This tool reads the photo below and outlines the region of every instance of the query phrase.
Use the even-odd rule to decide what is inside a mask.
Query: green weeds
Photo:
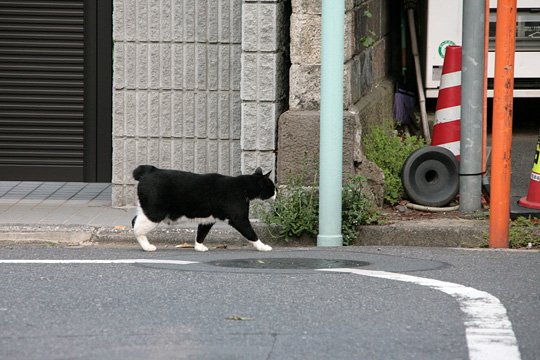
[[[390,121],[383,121],[381,124],[373,127],[365,134],[363,141],[365,156],[376,164],[383,172],[385,177],[384,186],[384,197],[385,201],[392,205],[396,204],[404,195],[404,191],[401,180],[401,170],[404,163],[407,158],[411,153],[425,145],[424,140],[415,136],[405,135],[401,136],[394,129],[394,124]]]
[[[262,220],[268,224],[277,225],[279,231],[278,236],[287,239],[300,237],[306,235],[313,238],[318,232],[319,202],[317,187],[305,187],[299,179],[294,179],[281,188],[271,209],[260,214]],[[343,187],[342,196],[342,232],[345,245],[351,245],[357,237],[359,225],[376,224],[379,218],[378,210],[372,201],[365,196],[362,190],[365,185],[365,179],[358,176],[353,178]]]

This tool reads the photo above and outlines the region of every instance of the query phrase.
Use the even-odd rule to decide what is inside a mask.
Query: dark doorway
[[[89,0],[43,1],[24,0],[14,1],[0,0],[0,180],[18,180],[106,182],[111,180],[112,53],[112,0]]]

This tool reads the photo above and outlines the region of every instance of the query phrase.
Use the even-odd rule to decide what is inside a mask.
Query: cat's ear
[[[270,175],[272,171],[270,171],[262,176],[266,177],[264,178],[269,178]]]
[[[262,170],[259,166],[255,171],[254,174],[255,175],[263,175]]]

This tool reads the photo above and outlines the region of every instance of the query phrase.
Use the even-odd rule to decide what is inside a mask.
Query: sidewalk
[[[138,247],[131,228],[131,221],[136,213],[136,208],[112,208],[111,203],[111,185],[102,183],[21,182],[0,182],[0,241],[23,242],[43,242],[63,244],[72,246],[98,244],[111,246],[118,245]],[[358,245],[404,245],[465,247],[478,246],[482,241],[483,232],[487,231],[487,221],[469,220],[448,217],[440,219],[397,221],[383,225],[365,226],[361,228]],[[160,246],[172,247],[184,243],[193,244],[197,227],[195,223],[186,222],[173,227],[161,226],[149,235],[150,241]],[[225,244],[229,246],[244,246],[248,244],[236,230],[223,223],[217,223],[209,234],[207,244]],[[286,243],[273,237],[270,228],[254,219],[253,225],[262,240],[273,245],[313,245],[309,241],[290,243]]]

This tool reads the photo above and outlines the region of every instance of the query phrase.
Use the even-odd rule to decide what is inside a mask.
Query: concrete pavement
[[[128,244],[138,248],[131,227],[131,221],[136,212],[136,208],[115,208],[111,207],[110,184],[15,182],[0,182],[0,241],[31,242],[50,242],[70,245],[91,244],[123,245]],[[485,221],[446,218],[416,221],[411,220],[390,222],[384,225],[364,226],[361,230],[358,243],[362,245],[401,245],[471,247],[480,245],[487,225]],[[186,243],[192,244],[194,240],[197,224],[187,222],[173,227],[161,226],[149,235],[151,241],[161,247],[168,247]],[[206,241],[211,244],[222,243],[228,246],[244,246],[248,244],[237,231],[224,223],[215,225]],[[274,245],[285,244],[280,240],[276,239],[271,228],[253,219],[254,226],[261,239]]]
[[[138,248],[131,229],[131,221],[136,212],[136,208],[113,208],[111,202],[111,184],[97,183],[26,182],[0,182],[0,241],[41,241],[63,243],[71,245],[86,244],[130,244]],[[438,219],[392,221],[381,225],[365,226],[361,227],[357,245],[397,245],[475,247],[483,242],[488,230],[488,220],[467,220],[460,217],[458,211],[455,216],[448,216]],[[512,187],[511,196],[524,196],[527,192],[535,146],[538,135],[536,131],[517,132],[513,138]],[[151,241],[162,247],[174,246],[186,242],[193,243],[197,225],[192,223],[186,223],[171,227],[162,226],[150,234]],[[246,242],[236,231],[226,224],[216,224],[208,236],[207,243],[224,243],[230,246],[245,246]],[[254,220],[254,226],[261,239],[274,245],[284,244],[272,235],[272,229]]]

